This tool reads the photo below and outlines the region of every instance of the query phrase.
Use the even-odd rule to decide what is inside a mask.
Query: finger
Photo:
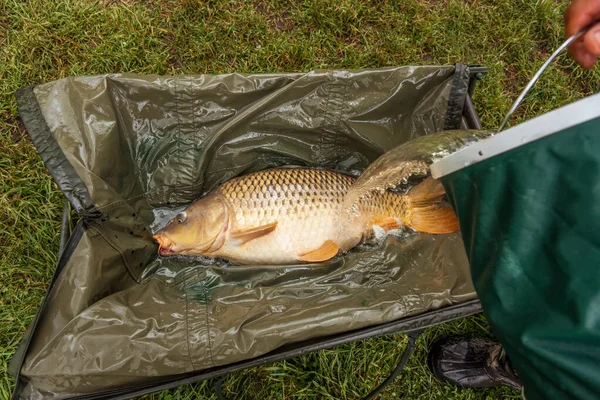
[[[565,36],[569,37],[576,34],[588,24],[600,16],[600,1],[578,0],[574,0],[569,6],[565,14]]]
[[[580,53],[585,52],[585,50],[583,42],[583,38],[580,38],[570,44],[567,49],[568,53],[571,57],[576,58],[578,57]]]
[[[590,31],[586,33],[583,37],[584,48],[586,52],[596,57],[600,56],[600,25],[595,25]]]
[[[584,46],[583,39],[584,38],[581,38],[571,44],[568,48],[568,51],[569,55],[577,60],[579,58],[584,54],[588,52],[587,51]]]
[[[581,54],[576,59],[581,66],[582,67],[586,69],[591,69],[595,64],[597,60],[597,57],[592,55],[592,54],[586,52]]]
[[[595,63],[596,58],[586,50],[583,41],[579,41],[573,43],[568,49],[569,55],[576,61],[584,68],[591,68]]]
[[[589,69],[593,67],[596,63],[597,57],[587,51],[583,42],[581,42],[576,46],[573,58],[584,68]]]

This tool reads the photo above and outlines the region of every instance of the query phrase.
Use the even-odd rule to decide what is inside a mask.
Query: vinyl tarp
[[[388,322],[475,299],[468,263],[460,233],[436,236],[426,235],[392,236],[378,245],[359,248],[321,265],[237,266],[206,258],[159,257],[151,235],[181,208],[235,176],[277,165],[309,165],[359,173],[386,151],[415,137],[462,126],[462,111],[469,83],[469,67],[460,64],[447,66],[396,67],[354,71],[334,70],[284,74],[236,74],[180,76],[142,76],[127,74],[71,77],[18,90],[19,110],[35,146],[64,195],[82,218],[60,259],[57,273],[42,307],[22,365],[20,398],[65,398],[153,382],[162,378],[254,358],[288,344]]]

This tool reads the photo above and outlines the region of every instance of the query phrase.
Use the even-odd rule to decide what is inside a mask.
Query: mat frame
[[[324,337],[298,342],[280,347],[266,354],[250,359],[200,371],[158,378],[155,382],[89,395],[70,397],[75,400],[100,400],[109,399],[122,400],[170,389],[204,380],[215,379],[215,390],[219,399],[225,399],[220,390],[223,376],[246,369],[294,358],[301,355],[365,339],[402,333],[408,335],[408,343],[402,355],[399,363],[387,379],[364,398],[371,399],[393,381],[400,373],[410,358],[414,350],[416,341],[423,332],[427,328],[481,313],[481,306],[478,298],[391,322]],[[68,200],[65,200],[62,218],[58,262],[48,289],[52,287],[85,230],[86,217],[81,218],[73,227],[72,208]],[[487,73],[487,68],[479,65],[469,65],[469,84],[462,111],[461,129],[482,129],[481,123],[475,109],[472,98],[476,85]],[[20,372],[31,338],[39,317],[43,312],[47,298],[43,299],[33,323],[30,325],[11,360],[9,370],[17,382],[11,398],[17,400],[23,388]]]

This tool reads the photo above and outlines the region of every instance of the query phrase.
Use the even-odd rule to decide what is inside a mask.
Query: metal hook
[[[566,48],[574,41],[583,35],[593,26],[600,21],[600,19],[592,22],[585,27],[578,33],[568,38],[550,57],[542,66],[536,73],[530,81],[517,99],[512,106],[496,133],[500,133],[507,123],[509,119],[520,104],[525,96],[533,86],[551,62]]]

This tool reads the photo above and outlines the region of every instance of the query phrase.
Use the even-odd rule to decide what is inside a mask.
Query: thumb
[[[583,40],[585,49],[591,54],[596,57],[600,56],[600,24],[597,24],[588,31],[584,36]]]

